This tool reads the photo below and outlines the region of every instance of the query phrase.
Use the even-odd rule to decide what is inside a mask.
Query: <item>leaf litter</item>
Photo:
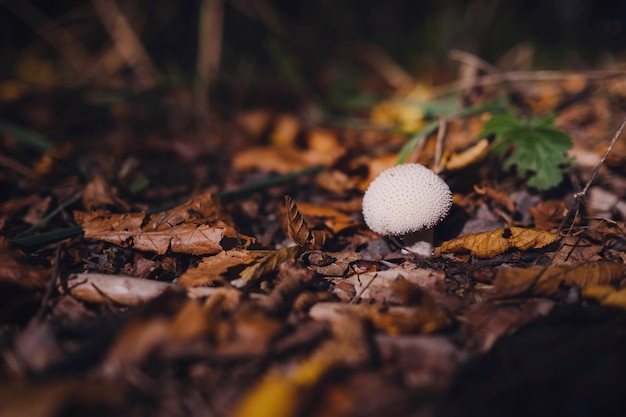
[[[0,206],[0,287],[1,415],[17,415],[39,404],[33,415],[63,415],[63,410],[104,408],[94,413],[191,415],[276,416],[436,415],[452,397],[474,407],[463,386],[483,379],[468,377],[476,363],[487,363],[479,376],[499,375],[492,353],[527,356],[509,341],[532,344],[533,340],[567,348],[544,333],[532,333],[553,321],[584,329],[581,338],[593,339],[597,326],[625,326],[617,312],[625,310],[625,192],[623,140],[612,142],[615,151],[605,156],[608,140],[618,127],[621,101],[605,94],[610,90],[623,101],[626,91],[610,87],[616,80],[581,75],[541,83],[518,79],[515,92],[505,85],[455,91],[457,106],[439,98],[434,87],[419,86],[380,103],[361,124],[339,126],[297,111],[240,108],[229,121],[215,116],[210,146],[181,129],[184,119],[166,126],[173,139],[158,138],[156,132],[136,132],[150,139],[128,143],[128,120],[144,114],[146,102],[110,109],[110,130],[92,132],[95,140],[65,145],[32,148],[33,139],[22,129],[2,129],[2,186],[9,190]],[[374,177],[400,159],[436,168],[455,192],[453,213],[435,230],[435,253],[422,258],[365,228],[360,210],[362,194]],[[522,105],[498,102],[502,95],[514,96]],[[581,323],[561,315],[572,308],[571,317],[593,317]],[[473,80],[479,88],[486,77]]]

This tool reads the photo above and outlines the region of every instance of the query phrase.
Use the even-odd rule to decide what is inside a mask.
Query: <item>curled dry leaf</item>
[[[322,248],[326,239],[326,233],[321,230],[311,230],[301,214],[294,200],[289,196],[284,196],[287,209],[287,232],[289,237],[298,245],[308,250],[318,250]]]
[[[514,268],[506,269],[500,269],[494,281],[494,285],[498,293],[507,296],[527,294],[550,296],[555,294],[562,285],[570,287],[577,286],[584,289],[588,286],[603,285],[623,279],[626,273],[626,265],[621,263],[603,262],[589,262],[573,265],[559,265],[548,267]]]
[[[239,234],[234,228],[228,216],[223,214],[219,202],[207,194],[191,200],[180,206],[161,213],[149,214],[145,213],[117,214],[102,212],[85,213],[75,211],[74,216],[77,223],[83,227],[86,237],[106,241],[124,247],[164,254],[169,251],[196,255],[220,253],[224,249],[221,245],[224,238],[230,238],[241,247],[247,247],[253,239],[247,236]]]
[[[444,155],[442,162],[442,169],[449,171],[453,171],[462,169],[468,166],[481,161],[489,154],[489,141],[486,139],[481,139],[474,145],[464,151],[457,153]]]
[[[435,253],[470,251],[474,255],[478,257],[489,258],[505,252],[511,249],[523,250],[543,248],[553,243],[559,238],[558,234],[546,232],[546,231],[516,227],[509,227],[501,229],[468,235],[444,242],[442,245],[435,249]]]

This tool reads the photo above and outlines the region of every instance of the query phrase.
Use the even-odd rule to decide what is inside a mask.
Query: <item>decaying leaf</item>
[[[606,262],[588,262],[574,265],[560,265],[545,267],[499,269],[493,284],[500,294],[507,296],[522,294],[528,294],[548,296],[555,294],[562,285],[567,287],[576,286],[583,288],[589,286],[604,285],[623,279],[626,273],[626,264]]]
[[[487,258],[492,257],[505,252],[511,249],[523,250],[543,248],[555,242],[559,237],[557,234],[535,229],[529,229],[517,227],[509,227],[501,229],[468,235],[444,242],[442,245],[435,249],[435,253],[470,251],[474,256]]]
[[[95,273],[79,273],[68,276],[67,288],[60,287],[59,292],[71,294],[74,298],[93,303],[102,303],[132,306],[144,303],[162,294],[166,291],[183,290],[182,287],[169,283],[126,276]],[[219,288],[198,287],[187,289],[187,295],[192,298],[209,296],[217,292]]]
[[[322,230],[311,230],[299,211],[295,201],[289,196],[284,196],[287,209],[287,232],[289,237],[298,245],[308,250],[318,250],[323,247],[326,237],[326,233]]]
[[[256,281],[265,275],[275,270],[278,266],[281,263],[288,259],[292,259],[298,256],[301,250],[300,246],[291,246],[275,251],[264,251],[267,255],[263,256],[259,261],[243,270],[240,275],[240,279],[247,283],[248,282]]]
[[[231,268],[250,264],[263,255],[263,251],[233,250],[228,250],[209,257],[204,257],[200,263],[195,267],[190,267],[180,278],[178,283],[186,287],[193,287],[212,284],[217,282],[224,281],[226,272]]]
[[[354,218],[334,208],[330,207],[304,203],[297,204],[299,210],[302,215],[318,219],[329,229],[334,233],[338,233],[348,228],[357,226],[360,224]]]
[[[479,187],[474,184],[474,191],[478,194],[484,196],[488,199],[505,208],[509,214],[515,211],[516,204],[514,200],[510,197],[508,193],[488,186]]]
[[[100,175],[96,175],[85,187],[83,194],[83,204],[88,211],[113,207],[119,207],[125,210],[129,210],[129,205],[119,197],[117,189],[113,187]]]
[[[561,200],[548,200],[546,201],[540,201],[537,205],[532,207],[528,210],[530,214],[534,218],[535,228],[547,230],[558,227],[566,216],[568,212],[564,202]]]
[[[582,293],[583,297],[595,300],[602,305],[608,307],[615,307],[623,309],[626,309],[626,288],[615,289],[615,287],[608,285],[591,285],[583,288]]]
[[[86,238],[102,240],[124,247],[164,254],[168,252],[185,253],[197,255],[218,253],[225,249],[221,246],[224,238],[230,238],[241,247],[247,247],[253,239],[238,233],[231,224],[229,217],[223,213],[219,202],[207,194],[193,199],[178,207],[161,213],[149,214],[145,213],[117,214],[96,211],[92,213],[75,212],[74,217],[77,223],[83,227]]]

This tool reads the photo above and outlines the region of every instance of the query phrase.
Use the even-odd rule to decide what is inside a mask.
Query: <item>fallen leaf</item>
[[[277,269],[278,265],[288,259],[292,259],[298,256],[301,250],[300,246],[293,246],[289,247],[286,247],[276,251],[266,251],[267,255],[263,256],[259,261],[243,270],[240,274],[240,278],[244,283],[255,281],[267,274]]]
[[[95,175],[93,179],[86,185],[83,194],[83,203],[86,209],[89,211],[114,207],[118,207],[126,211],[130,209],[129,205],[118,196],[118,190],[110,185],[101,175]]]
[[[546,201],[540,201],[537,205],[532,207],[528,210],[530,214],[534,219],[535,225],[538,229],[549,230],[558,227],[566,216],[568,212],[564,202],[561,200],[548,200]]]
[[[360,223],[350,216],[334,208],[330,207],[304,203],[300,203],[298,206],[299,211],[306,217],[310,217],[318,219],[329,229],[334,233],[338,233],[348,228],[358,226]]]
[[[609,307],[615,307],[623,309],[626,309],[626,288],[615,289],[615,287],[608,285],[591,285],[583,288],[581,295],[585,298],[592,299],[604,306]]]
[[[230,225],[231,221],[227,215],[223,215],[220,204],[209,195],[204,195],[191,200],[180,206],[162,213],[149,214],[145,213],[117,214],[96,211],[91,213],[75,212],[74,217],[76,222],[84,228],[85,237],[105,241],[124,247],[163,254],[169,251],[197,255],[218,253],[225,249],[221,246],[223,238],[230,238],[241,247],[247,247],[253,239],[239,233]]]
[[[512,249],[523,250],[543,248],[553,243],[559,238],[558,234],[546,232],[546,231],[516,227],[507,227],[507,228],[467,235],[447,241],[435,249],[435,253],[470,251],[474,256],[485,258],[493,257]]]
[[[488,186],[480,187],[474,185],[474,191],[479,195],[483,195],[488,199],[505,208],[509,214],[515,213],[516,204],[514,200],[504,191],[498,190]]]
[[[621,263],[603,262],[589,262],[573,265],[560,265],[545,267],[517,268],[499,269],[493,284],[499,294],[507,296],[526,294],[549,296],[554,295],[562,285],[570,287],[575,285],[583,289],[588,286],[609,284],[622,279],[626,273],[626,265]]]
[[[308,250],[318,250],[322,248],[326,239],[326,233],[322,230],[311,230],[306,222],[300,213],[296,204],[291,197],[286,195],[284,198],[287,208],[287,234],[296,244]]]
[[[182,287],[169,283],[126,276],[101,274],[97,273],[81,273],[69,275],[67,288],[60,287],[59,292],[68,293],[78,299],[93,303],[111,303],[120,305],[131,306],[141,304],[159,296],[168,290],[182,290]],[[199,288],[187,288],[188,297],[204,297],[215,294],[220,288],[197,287]]]
[[[443,154],[441,168],[447,171],[453,171],[462,169],[468,166],[484,160],[489,153],[489,141],[486,139],[481,139],[476,144],[461,152],[450,154]]]
[[[263,255],[263,251],[233,250],[228,250],[209,257],[204,257],[198,265],[190,268],[180,276],[178,283],[186,287],[195,287],[205,285],[210,285],[217,282],[222,282],[226,279],[225,275],[229,269],[238,266],[242,266],[250,264]]]

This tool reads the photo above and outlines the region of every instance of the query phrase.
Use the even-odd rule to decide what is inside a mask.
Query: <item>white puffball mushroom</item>
[[[362,206],[364,219],[370,229],[379,234],[389,236],[396,236],[402,238],[404,244],[410,251],[426,257],[432,253],[433,228],[448,214],[452,204],[452,194],[447,184],[434,172],[422,165],[412,163],[398,165],[387,169],[380,173],[371,183],[364,194]]]

